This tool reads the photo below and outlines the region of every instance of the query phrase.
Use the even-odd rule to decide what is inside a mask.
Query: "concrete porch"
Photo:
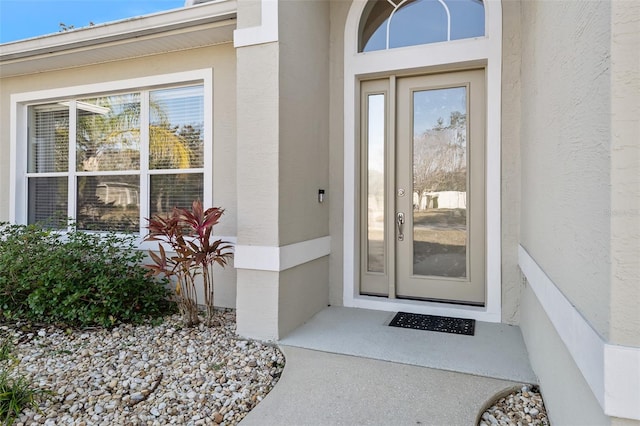
[[[387,326],[396,313],[343,307],[328,307],[317,314],[309,321],[282,339],[278,343],[283,345],[412,365],[533,384],[537,383],[537,379],[530,366],[527,352],[519,327],[498,323],[476,322],[475,336],[468,336],[393,327]]]
[[[243,421],[242,425],[307,425],[392,424],[467,425],[474,424],[483,410],[499,395],[506,394],[525,383],[537,383],[537,379],[530,366],[527,352],[518,327],[501,324],[476,322],[475,336],[466,336],[388,327],[394,313],[351,308],[328,307],[278,342],[288,361],[281,380],[271,392]]]

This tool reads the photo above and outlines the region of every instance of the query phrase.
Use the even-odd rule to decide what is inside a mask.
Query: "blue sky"
[[[184,0],[0,0],[0,43],[4,43],[47,34],[60,32],[60,23],[77,28],[88,26],[90,22],[97,24],[178,8],[184,6]]]

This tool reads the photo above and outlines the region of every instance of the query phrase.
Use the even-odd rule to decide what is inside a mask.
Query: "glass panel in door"
[[[387,194],[389,193],[390,173],[388,153],[389,147],[389,83],[388,79],[366,81],[362,83],[360,111],[361,111],[361,121],[360,132],[362,153],[361,200],[361,210],[360,221],[361,225],[360,264],[361,282],[360,293],[375,296],[388,296],[393,265],[393,248],[389,248],[389,240],[393,241],[393,224],[388,224],[389,218],[394,212],[389,210],[390,204]]]
[[[463,278],[467,276],[467,143],[467,86],[414,91],[412,100],[413,144],[413,275]]]
[[[385,260],[384,239],[385,206],[384,191],[385,174],[384,159],[384,135],[385,119],[384,94],[372,94],[367,96],[367,219],[367,271],[383,273]]]

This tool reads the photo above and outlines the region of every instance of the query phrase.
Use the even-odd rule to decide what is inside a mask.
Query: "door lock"
[[[398,235],[397,237],[398,241],[404,241],[403,226],[405,222],[405,218],[404,213],[398,211],[396,220],[398,231]]]

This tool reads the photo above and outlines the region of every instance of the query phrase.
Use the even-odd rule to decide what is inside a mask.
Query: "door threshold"
[[[445,303],[408,299],[391,299],[382,297],[359,295],[348,301],[345,299],[344,307],[351,307],[376,310],[388,312],[398,312],[400,311],[421,314],[454,317],[472,319],[479,321],[497,323],[501,322],[501,317],[500,312],[493,312],[485,306],[475,306],[463,304],[449,303]]]

